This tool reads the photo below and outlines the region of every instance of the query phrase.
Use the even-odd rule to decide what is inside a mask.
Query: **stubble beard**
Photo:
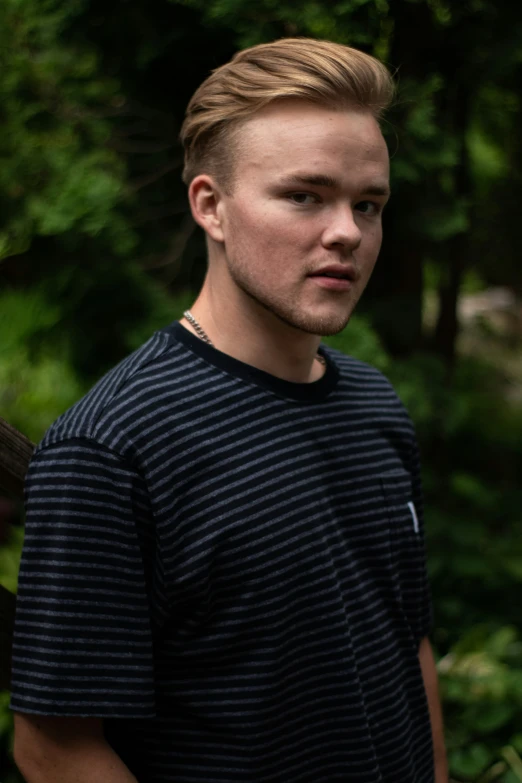
[[[313,316],[298,309],[291,300],[280,297],[275,297],[269,292],[264,291],[239,269],[229,264],[229,273],[236,286],[253,301],[285,324],[300,331],[317,336],[333,336],[342,331],[348,324],[356,303],[350,301],[347,306],[346,311],[326,317]]]

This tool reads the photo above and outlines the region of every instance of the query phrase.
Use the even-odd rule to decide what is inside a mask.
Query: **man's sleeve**
[[[19,580],[14,639],[11,708],[17,711],[44,715],[143,718],[153,717],[155,708],[151,629],[145,577],[135,510],[143,498],[143,484],[134,469],[113,452],[86,438],[67,441],[38,450],[30,466],[26,483],[26,526]]]

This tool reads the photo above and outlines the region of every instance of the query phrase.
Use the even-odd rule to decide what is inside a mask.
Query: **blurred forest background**
[[[327,38],[359,47],[383,59],[397,75],[398,100],[383,125],[392,156],[393,197],[385,215],[385,244],[373,280],[350,326],[331,343],[377,366],[391,378],[417,425],[423,456],[429,562],[435,609],[434,643],[441,680],[451,774],[458,781],[522,781],[522,401],[522,4],[517,0],[103,0],[1,0],[0,17],[0,415],[34,440],[112,364],[143,342],[157,328],[179,317],[201,282],[205,268],[204,241],[188,214],[177,136],[186,103],[197,85],[239,48],[291,34]],[[0,497],[0,582],[14,591],[23,530],[21,510],[12,499]],[[7,783],[19,780],[10,760],[11,721],[6,693],[0,695],[0,778]]]

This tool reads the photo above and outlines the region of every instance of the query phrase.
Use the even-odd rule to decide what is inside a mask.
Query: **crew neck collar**
[[[311,403],[323,401],[336,386],[339,378],[339,372],[331,357],[322,344],[319,348],[319,352],[326,362],[325,372],[319,380],[308,383],[302,383],[285,380],[252,366],[218,350],[213,346],[205,342],[181,325],[177,320],[161,330],[172,340],[182,344],[210,364],[232,375],[243,379],[248,382],[265,388],[278,396]]]

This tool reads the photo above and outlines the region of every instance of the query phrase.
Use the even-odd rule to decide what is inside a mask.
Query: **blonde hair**
[[[257,45],[237,53],[230,62],[216,69],[199,87],[189,102],[180,135],[185,150],[184,181],[188,186],[194,177],[203,172],[214,175],[224,186],[230,181],[234,148],[234,132],[242,122],[270,103],[279,99],[296,98],[334,108],[355,108],[369,111],[378,119],[391,102],[394,91],[393,81],[386,67],[373,57],[350,47],[327,41],[303,38],[285,38],[270,43]]]

